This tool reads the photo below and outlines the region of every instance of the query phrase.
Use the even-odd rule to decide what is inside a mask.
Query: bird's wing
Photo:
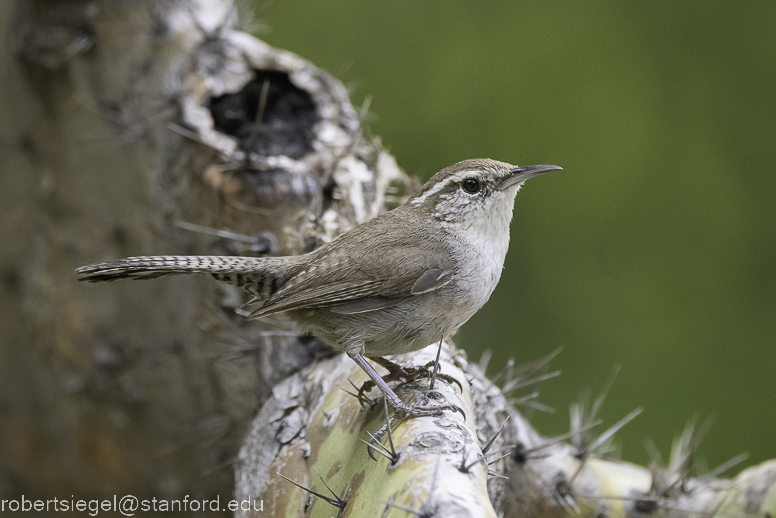
[[[366,231],[347,234],[347,243],[337,243],[324,249],[260,307],[251,313],[250,318],[257,318],[286,311],[309,308],[327,308],[336,313],[345,314],[361,313],[386,308],[437,289],[450,282],[454,271],[448,258],[450,254],[440,242],[421,240],[420,245],[410,246],[384,239],[369,239],[372,233],[367,225]]]

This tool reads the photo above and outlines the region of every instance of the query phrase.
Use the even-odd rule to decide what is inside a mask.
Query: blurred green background
[[[743,2],[703,1],[584,1],[500,2],[399,0],[391,2],[280,0],[256,3],[264,26],[259,35],[269,43],[298,53],[345,81],[357,106],[371,95],[372,128],[407,172],[426,179],[442,167],[466,158],[488,157],[522,165],[553,162],[566,169],[529,182],[517,198],[510,251],[500,285],[488,304],[461,331],[455,341],[477,360],[484,348],[494,348],[491,374],[512,355],[519,363],[538,358],[561,346],[566,348],[553,364],[563,375],[544,384],[540,401],[558,408],[555,415],[536,415],[534,422],[546,436],[568,430],[568,405],[586,385],[597,391],[617,362],[623,367],[603,410],[606,427],[639,405],[647,410],[619,434],[624,458],[642,463],[648,460],[642,441],[651,436],[666,457],[672,438],[693,414],[717,419],[700,451],[712,467],[745,450],[752,454],[746,465],[776,457],[776,125],[776,3],[771,0]]]

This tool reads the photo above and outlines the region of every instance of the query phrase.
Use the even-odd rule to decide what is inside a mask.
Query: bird
[[[121,279],[147,279],[176,274],[205,274],[241,288],[253,296],[247,306],[250,310],[249,320],[282,313],[322,341],[352,358],[381,390],[398,415],[437,416],[454,405],[407,404],[401,400],[366,358],[385,366],[383,356],[413,352],[452,335],[486,303],[499,282],[509,245],[510,227],[516,195],[525,181],[541,174],[563,169],[555,165],[517,166],[490,159],[468,159],[436,172],[405,204],[354,227],[309,253],[295,256],[273,257],[204,256],[156,256],[134,257],[83,266],[74,271],[79,281],[97,282]]]

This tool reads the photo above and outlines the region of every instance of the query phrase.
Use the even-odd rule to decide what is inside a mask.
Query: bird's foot
[[[444,405],[433,405],[419,404],[409,405],[400,401],[391,403],[394,409],[394,415],[389,418],[388,411],[388,401],[392,401],[392,398],[386,397],[385,401],[386,419],[386,423],[374,433],[368,433],[370,437],[370,441],[364,441],[367,445],[367,451],[372,460],[377,460],[374,455],[375,451],[388,458],[392,465],[399,461],[400,455],[396,452],[391,434],[391,427],[397,425],[400,420],[410,417],[427,416],[442,416],[445,410],[451,410],[460,412],[465,420],[465,413],[458,406],[450,404]],[[386,435],[386,431],[389,439],[388,443],[390,448],[387,447],[382,444],[382,438]]]
[[[395,402],[391,401],[390,403],[393,407],[396,415],[400,417],[413,417],[434,416],[436,417],[444,415],[444,410],[451,410],[460,413],[466,419],[464,411],[456,405],[451,404],[433,405],[422,403],[408,404],[401,401]]]
[[[403,402],[389,386],[383,377],[381,377],[363,356],[357,354],[352,357],[356,363],[367,373],[371,380],[363,384],[359,391],[359,395],[373,386],[379,387],[383,392],[389,405],[394,409],[396,418],[409,417],[434,416],[442,416],[445,410],[452,410],[460,413],[466,419],[465,414],[462,409],[455,405],[448,404],[434,405],[427,405],[428,397],[424,398],[423,402],[411,405]],[[428,391],[427,396],[435,393],[432,391]]]
[[[383,381],[387,383],[393,381],[404,380],[404,382],[411,382],[419,379],[432,378],[433,372],[434,360],[421,367],[404,367],[383,357],[371,357],[369,358],[388,370],[388,374],[382,377]],[[436,378],[444,381],[451,385],[456,384],[463,393],[463,388],[461,384],[455,377],[437,372]],[[362,397],[371,389],[376,386],[375,381],[369,380],[364,382],[358,392],[359,397]]]

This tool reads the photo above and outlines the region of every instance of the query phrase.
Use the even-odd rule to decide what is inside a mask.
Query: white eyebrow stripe
[[[478,177],[480,172],[478,171],[467,170],[458,172],[446,178],[444,181],[440,182],[421,196],[409,202],[413,205],[422,204],[431,196],[437,193],[446,187],[454,183],[458,183],[465,179],[473,176]]]

